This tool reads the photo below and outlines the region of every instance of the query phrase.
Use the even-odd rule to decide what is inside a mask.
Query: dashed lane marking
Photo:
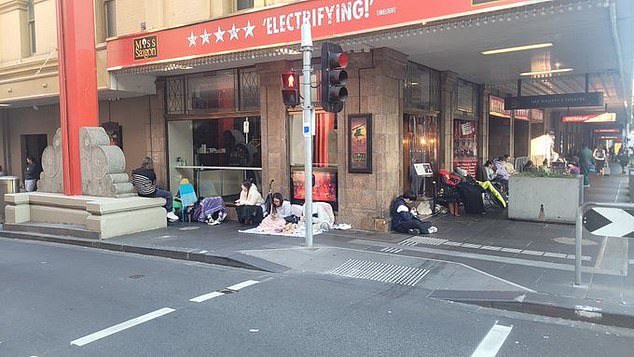
[[[509,326],[499,325],[497,321],[480,343],[476,349],[470,357],[495,357],[502,346],[506,340],[511,331],[514,326]]]
[[[82,346],[95,341],[114,334],[135,326],[168,314],[175,311],[175,309],[169,308],[166,307],[132,319],[124,322],[99,331],[72,341],[70,343],[71,345]]]
[[[221,296],[225,295],[226,294],[216,291],[209,293],[193,298],[188,301],[192,302],[196,302],[198,303],[202,302]]]
[[[259,283],[259,281],[252,280],[248,280],[228,287],[226,289],[237,291],[243,288]]]
[[[398,253],[402,251],[403,249],[391,247],[387,247],[380,250],[381,252],[394,253]]]
[[[348,259],[346,262],[329,272],[330,274],[339,276],[383,282],[409,286],[414,286],[424,278],[429,273],[428,269],[382,263],[353,259]]]
[[[562,259],[574,259],[574,255],[570,255],[559,253],[532,250],[524,249],[508,248],[496,246],[484,245],[469,243],[452,241],[444,239],[427,237],[411,237],[398,243],[398,245],[413,247],[419,244],[430,245],[435,245],[437,246],[442,245],[472,249],[477,249],[491,251],[499,251],[508,253],[529,255],[532,256],[541,256]],[[591,261],[591,256],[583,256],[582,261]],[[385,248],[380,251],[391,252],[390,248]]]

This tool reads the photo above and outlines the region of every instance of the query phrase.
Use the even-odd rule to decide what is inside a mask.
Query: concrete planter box
[[[522,176],[512,176],[509,181],[509,193],[508,218],[513,219],[533,221],[540,221],[575,224],[577,207],[583,203],[583,176],[571,177],[544,177]],[[540,213],[543,207],[543,214]]]

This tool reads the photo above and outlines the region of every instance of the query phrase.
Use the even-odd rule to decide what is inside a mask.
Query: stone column
[[[262,183],[263,187],[258,187],[265,196],[271,179],[275,179],[274,190],[281,192],[286,197],[290,197],[290,162],[288,151],[287,137],[289,133],[289,119],[282,99],[281,86],[281,73],[290,69],[290,64],[285,61],[257,64],[256,69],[259,76],[259,82],[262,141]]]
[[[389,208],[391,201],[402,191],[402,126],[403,120],[402,97],[402,86],[406,77],[407,59],[405,54],[386,48],[380,48],[368,53],[351,53],[348,68],[349,81],[347,85],[349,97],[342,112],[338,114],[338,147],[340,148],[338,157],[339,185],[339,222],[351,223],[355,228],[370,230],[385,231],[389,230]],[[348,173],[348,143],[349,137],[348,114],[367,113],[372,114],[372,174]]]
[[[457,86],[458,74],[450,71],[445,71],[441,73],[441,106],[439,119],[440,135],[439,168],[444,168],[449,170],[453,170],[453,136],[455,101],[454,99],[457,94]]]
[[[167,188],[167,179],[168,175],[167,160],[167,151],[166,144],[167,140],[166,131],[165,111],[164,107],[165,81],[157,81],[157,95],[148,96],[148,106],[147,110],[148,114],[146,118],[146,147],[147,155],[153,159],[155,172],[157,176],[157,181],[161,187]]]
[[[489,157],[489,122],[490,102],[489,98],[490,92],[485,86],[481,86],[480,95],[482,106],[481,104],[480,118],[478,132],[478,164],[482,165]]]

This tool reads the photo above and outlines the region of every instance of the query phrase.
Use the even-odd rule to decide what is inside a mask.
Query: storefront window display
[[[249,67],[187,76],[165,78],[165,105],[168,122],[168,133],[170,189],[176,193],[181,178],[187,178],[194,183],[198,195],[202,197],[220,196],[230,201],[239,194],[241,180],[250,179],[261,188],[261,123],[259,113],[259,79],[254,67]]]
[[[404,118],[403,158],[404,182],[404,193],[410,192],[416,196],[425,196],[430,197],[433,193],[433,177],[419,177],[416,172],[413,164],[429,163],[435,173],[438,169],[438,122],[436,116],[426,115],[414,115],[406,114]]]
[[[316,114],[316,130],[313,140],[313,170],[314,176],[313,201],[329,202],[336,210],[338,206],[338,195],[337,134],[336,114],[322,112]],[[305,198],[304,175],[304,144],[302,113],[295,113],[290,115],[290,151],[291,173],[291,199],[293,203],[303,203]]]
[[[477,161],[478,150],[477,145],[477,122],[462,120],[454,120],[454,147],[453,151],[454,159],[454,167],[459,167],[466,170],[472,177],[476,177]]]

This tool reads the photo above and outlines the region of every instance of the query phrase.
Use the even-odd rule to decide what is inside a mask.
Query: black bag
[[[299,221],[299,217],[295,215],[291,215],[284,218],[286,222],[286,223],[290,223],[297,224]]]

